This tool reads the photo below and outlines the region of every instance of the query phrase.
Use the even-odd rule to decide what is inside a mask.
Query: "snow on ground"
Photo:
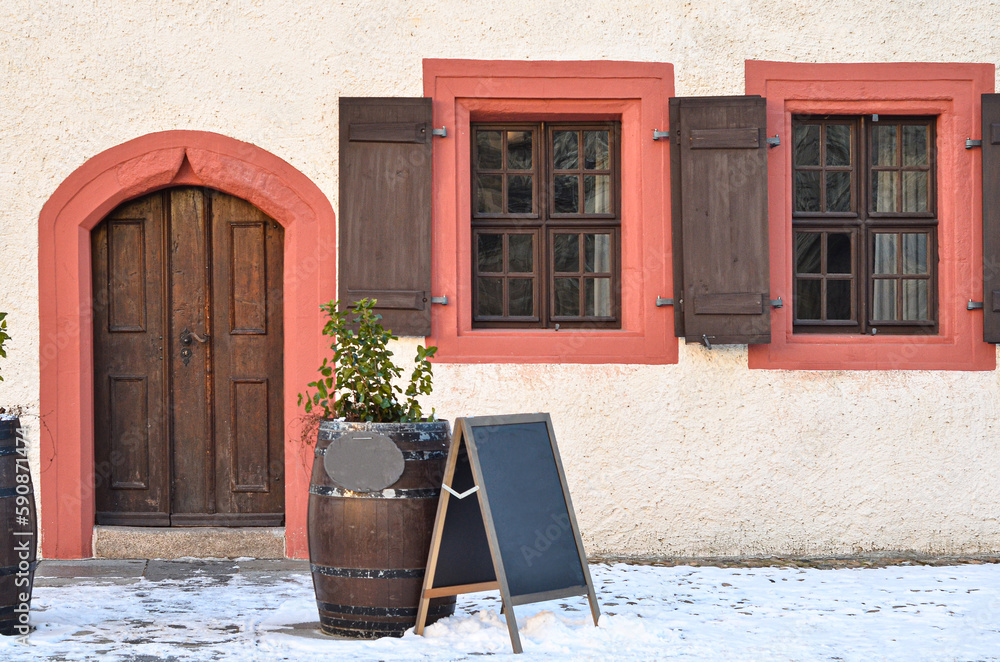
[[[496,592],[459,597],[457,615],[428,627],[424,638],[409,632],[401,639],[346,641],[319,635],[311,581],[306,573],[288,572],[263,585],[244,576],[200,576],[197,571],[184,580],[139,581],[125,585],[85,579],[63,587],[38,587],[34,595],[32,619],[37,628],[26,645],[0,636],[0,659],[11,661],[100,659],[104,661],[314,660],[339,661],[479,660],[483,654],[510,660],[832,661],[845,662],[1000,661],[1000,565],[898,566],[876,569],[656,567],[617,564],[591,566],[602,609],[600,627],[594,627],[584,598],[548,602],[516,608],[525,655],[513,656]]]

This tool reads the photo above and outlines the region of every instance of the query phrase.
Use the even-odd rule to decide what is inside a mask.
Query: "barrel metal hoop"
[[[0,576],[8,576],[17,574],[19,572],[17,564],[12,566],[6,566],[0,567]],[[34,572],[37,566],[37,560],[29,563],[30,568],[28,572]]]
[[[436,488],[390,489],[371,492],[354,492],[337,487],[320,485],[310,485],[309,494],[320,496],[354,498],[387,499],[412,499],[435,498],[439,497],[440,489]]]
[[[17,488],[15,485],[15,487],[5,488],[0,488],[0,499],[7,498],[12,498],[18,495]],[[30,488],[30,484],[25,484],[29,486],[28,492],[23,495],[26,496],[30,494],[33,495],[33,490]]]
[[[411,622],[400,622],[402,623],[339,619],[327,617],[320,615],[320,621],[324,630],[337,635],[362,639],[374,639],[387,635],[401,635],[415,624]]]
[[[447,451],[439,450],[405,451],[405,449],[402,454],[405,461],[423,461],[439,459],[443,459],[447,457]],[[316,457],[321,457],[325,456],[328,447],[317,448],[313,451]]]
[[[318,609],[332,614],[341,614],[386,617],[415,617],[418,611],[417,607],[377,607],[333,604],[317,600]],[[454,603],[446,603],[429,606],[427,615],[449,615],[453,613]]]
[[[361,579],[407,579],[422,578],[425,572],[425,568],[415,568],[411,569],[401,568],[382,569],[334,567],[316,564],[311,564],[311,571],[317,574],[334,577]]]
[[[18,450],[16,446],[2,446],[0,449],[0,457],[14,455],[18,454]]]

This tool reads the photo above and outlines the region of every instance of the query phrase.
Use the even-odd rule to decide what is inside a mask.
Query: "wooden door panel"
[[[97,523],[161,526],[169,522],[169,463],[166,420],[167,402],[163,356],[163,238],[164,216],[163,195],[156,194],[121,206],[91,232],[92,256],[95,387],[95,476]]]
[[[170,190],[170,219],[169,226],[170,248],[170,331],[168,347],[169,364],[172,375],[173,480],[172,491],[172,513],[214,513],[214,449],[209,411],[211,356],[211,342],[201,342],[195,338],[205,338],[209,328],[208,298],[209,280],[207,246],[207,213],[204,194],[200,188],[183,188]],[[181,335],[189,340],[189,344],[183,344]]]
[[[213,298],[215,311],[213,329],[216,454],[216,504],[219,518],[279,525],[283,520],[284,503],[283,414],[283,326],[282,305],[283,229],[249,202],[214,192],[211,205],[213,252]]]
[[[279,225],[247,202],[202,188],[184,187],[157,193],[121,206],[92,232],[95,348],[95,405],[98,523],[157,525],[281,525],[284,510],[282,302],[283,232]]]

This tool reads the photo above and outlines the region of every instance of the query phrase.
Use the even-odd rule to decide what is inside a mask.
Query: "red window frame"
[[[432,335],[427,341],[439,348],[435,361],[459,363],[589,363],[666,364],[678,362],[678,344],[674,336],[672,309],[656,306],[656,299],[672,292],[672,261],[669,226],[669,147],[665,141],[653,141],[653,131],[667,128],[669,97],[673,95],[673,66],[663,63],[552,61],[530,61],[424,60],[424,94],[433,98],[434,126],[447,128],[447,138],[435,138],[433,165],[432,286],[434,296],[448,296],[448,305],[432,307]],[[505,329],[472,327],[471,137],[471,122],[515,123],[520,121],[621,122],[621,329]]]
[[[790,302],[792,297],[792,242],[791,139],[792,115],[937,115],[938,249],[939,253],[938,300],[939,327],[936,334],[910,336],[813,334],[793,333],[792,304],[772,311],[772,343],[749,347],[749,367],[762,369],[913,370],[995,370],[996,347],[983,342],[982,312],[966,310],[968,300],[982,300],[982,195],[980,151],[964,149],[965,138],[979,136],[981,119],[980,95],[994,90],[994,65],[956,63],[822,64],[746,61],[746,94],[759,94],[767,98],[768,135],[781,137],[782,147],[768,151],[768,169],[771,293]]]

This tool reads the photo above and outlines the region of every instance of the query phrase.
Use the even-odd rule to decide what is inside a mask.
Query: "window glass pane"
[[[508,157],[507,168],[512,169],[532,169],[532,132],[528,131],[507,131],[508,151]]]
[[[820,179],[821,173],[818,171],[795,171],[794,182],[794,210],[805,212],[820,212]]]
[[[503,269],[502,265],[503,255],[503,235],[499,234],[478,234],[478,271],[481,273],[502,273]]]
[[[477,314],[480,316],[503,316],[503,304],[502,300],[503,278],[477,278],[477,289],[478,299]]]
[[[557,234],[554,238],[554,271],[564,273],[568,272],[573,273],[579,272],[579,235],[573,234]]]
[[[897,158],[897,127],[894,125],[874,125],[872,131],[872,165],[877,166],[894,166],[898,165]]]
[[[611,237],[607,234],[586,234],[584,237],[584,271],[588,273],[606,273],[610,272]]]
[[[489,175],[479,174],[477,177],[477,211],[480,213],[502,213],[502,175]]]
[[[579,213],[578,186],[578,176],[574,175],[554,175],[555,202],[555,213]]]
[[[609,131],[584,131],[584,152],[585,158],[584,169],[610,169],[609,146]]]
[[[851,165],[851,125],[827,125],[826,130],[826,157],[825,161],[827,166],[847,166]]]
[[[795,237],[796,273],[821,273],[821,239],[822,235],[819,233],[814,233],[796,232]]]
[[[845,280],[826,280],[827,294],[827,320],[849,320],[853,319],[851,308],[851,281]]]
[[[498,169],[502,168],[502,160],[501,147],[502,143],[500,131],[493,131],[479,130],[477,133],[477,144],[478,156],[477,167],[481,169]]]
[[[928,181],[929,173],[925,171],[908,171],[902,173],[902,211],[907,212],[926,212],[928,209]]]
[[[611,209],[611,178],[607,175],[584,175],[585,195],[585,213],[595,213],[599,214],[610,213]]]
[[[928,280],[902,279],[903,309],[903,320],[928,320]]]
[[[820,125],[796,125],[794,129],[794,166],[810,166],[819,165],[819,151]]]
[[[512,234],[508,236],[508,271],[511,273],[529,273],[533,271],[533,244],[534,236],[530,234]]]
[[[908,274],[928,274],[928,235],[923,233],[904,233],[902,236],[902,243],[903,273]]]
[[[872,204],[875,212],[894,212],[898,211],[897,204],[897,193],[898,171],[879,171],[873,173],[872,190]]]
[[[846,233],[831,233],[827,235],[827,273],[834,274],[843,274],[852,273],[851,235]]]
[[[897,235],[893,234],[876,234],[874,238],[875,240],[875,247],[874,274],[894,274],[898,273],[897,260]]]
[[[875,320],[898,320],[896,304],[896,285],[897,281],[892,279],[882,279],[874,281],[874,307],[873,316]]]
[[[508,175],[508,213],[531,213],[533,210],[533,198],[532,175]]]
[[[833,212],[851,212],[851,173],[838,171],[826,171],[826,211]]]
[[[585,280],[585,316],[611,317],[611,280],[608,278],[589,278]]]
[[[928,126],[917,126],[907,125],[902,127],[903,166],[924,166],[928,165]]]
[[[575,169],[579,168],[579,154],[578,133],[575,131],[553,131],[553,152],[554,166],[556,170]]]
[[[821,292],[822,280],[798,280],[796,283],[796,291],[795,310],[796,318],[802,320],[817,320],[821,319]]]
[[[555,278],[555,316],[579,316],[580,312],[579,301],[579,280],[575,278]]]
[[[533,286],[534,280],[530,278],[513,278],[508,280],[509,296],[509,315],[526,317],[533,316],[534,312],[533,302]]]

